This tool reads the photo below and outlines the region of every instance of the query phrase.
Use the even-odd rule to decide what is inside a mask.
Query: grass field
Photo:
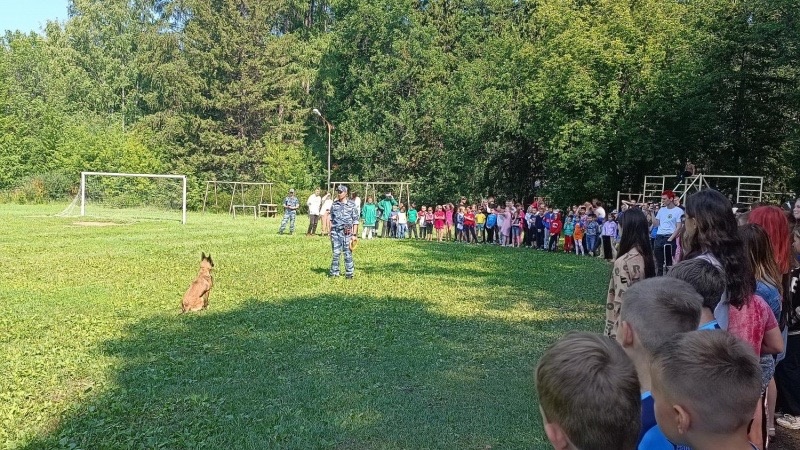
[[[499,448],[546,448],[530,371],[544,348],[570,329],[601,331],[609,267],[601,260],[527,250],[390,240],[362,241],[356,252],[356,280],[325,278],[330,262],[330,241],[302,236],[307,222],[300,216],[295,236],[276,236],[278,220],[191,213],[187,226],[174,222],[137,222],[103,227],[74,225],[78,220],[51,217],[65,206],[0,206],[0,268],[0,448],[207,448],[476,449]],[[179,316],[180,298],[196,274],[201,251],[212,253],[216,266],[210,311]]]

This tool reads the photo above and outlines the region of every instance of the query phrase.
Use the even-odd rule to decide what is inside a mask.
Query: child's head
[[[746,343],[724,331],[718,330],[686,332],[666,342],[655,351],[651,363],[652,393],[655,403],[655,413],[658,424],[665,436],[673,443],[691,445],[701,436],[740,435],[742,440],[746,442],[746,431],[761,393],[761,371],[757,357]]]
[[[463,214],[465,211],[465,207],[463,206],[459,206],[458,208],[458,212]]]
[[[661,345],[679,334],[698,329],[703,299],[691,285],[682,280],[666,277],[659,277],[642,280],[632,285],[625,293],[625,298],[620,309],[619,330],[616,338],[632,356],[636,354],[643,357],[648,357]]]
[[[441,211],[442,209],[442,205],[436,205],[436,211]]]
[[[392,211],[396,211],[398,210],[398,206],[397,205],[393,205],[392,207]]]
[[[695,259],[684,260],[673,266],[668,272],[667,276],[687,282],[703,297],[703,307],[713,311],[719,302],[725,290],[725,274],[711,263],[704,259],[700,258],[693,258]]]
[[[399,212],[406,212],[406,210],[405,206],[401,206],[399,210],[401,211]]]
[[[366,203],[372,203],[373,201],[373,197],[371,196],[367,196],[366,199]]]
[[[594,221],[596,217],[597,216],[593,213],[589,213],[588,216],[589,221]]]
[[[745,253],[749,258],[756,280],[768,282],[780,288],[782,280],[782,273],[777,264],[769,238],[765,230],[761,226],[754,223],[750,223],[739,227],[739,234],[745,249]]]
[[[635,368],[631,361],[614,341],[594,333],[580,332],[571,332],[544,352],[535,370],[535,381],[546,434],[556,448],[569,448],[571,444],[580,449],[616,449],[627,450],[636,449],[641,421],[640,387]]]

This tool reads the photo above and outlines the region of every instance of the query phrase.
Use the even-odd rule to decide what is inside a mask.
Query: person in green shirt
[[[381,237],[390,237],[389,226],[389,218],[391,213],[394,206],[398,205],[397,201],[393,197],[392,191],[388,191],[385,195],[383,199],[379,201],[377,207],[381,212],[379,220],[380,220],[382,224],[381,233]]]
[[[372,239],[376,227],[377,217],[377,207],[371,196],[368,196],[362,208],[361,215],[364,226],[362,232],[362,239]]]
[[[414,239],[418,239],[417,229],[418,213],[416,209],[415,203],[412,202],[407,212],[408,234],[410,239],[413,233]]]

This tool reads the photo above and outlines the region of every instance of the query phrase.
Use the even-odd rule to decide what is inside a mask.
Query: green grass
[[[517,249],[390,240],[362,241],[356,252],[356,280],[327,279],[331,245],[324,238],[305,238],[305,217],[299,218],[296,236],[276,236],[278,220],[191,213],[187,226],[174,222],[138,222],[106,227],[75,226],[77,219],[49,218],[64,206],[0,206],[0,268],[0,448],[250,448],[435,449],[546,448],[530,371],[544,348],[570,329],[601,331],[609,266],[595,259]],[[210,311],[179,316],[180,298],[196,274],[201,251],[212,253],[216,266]]]

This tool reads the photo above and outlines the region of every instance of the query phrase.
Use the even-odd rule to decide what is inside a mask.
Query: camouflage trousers
[[[296,211],[286,211],[281,222],[279,229],[279,233],[283,233],[285,229],[287,222],[291,223],[290,224],[290,228],[289,232],[294,234],[295,227],[296,215]]]
[[[331,238],[333,254],[330,272],[330,276],[338,276],[340,273],[340,256],[344,253],[345,272],[347,276],[353,276],[354,272],[354,264],[352,256],[352,252],[349,245],[351,240],[351,235],[345,235],[344,231],[340,230],[331,230],[330,234]]]

